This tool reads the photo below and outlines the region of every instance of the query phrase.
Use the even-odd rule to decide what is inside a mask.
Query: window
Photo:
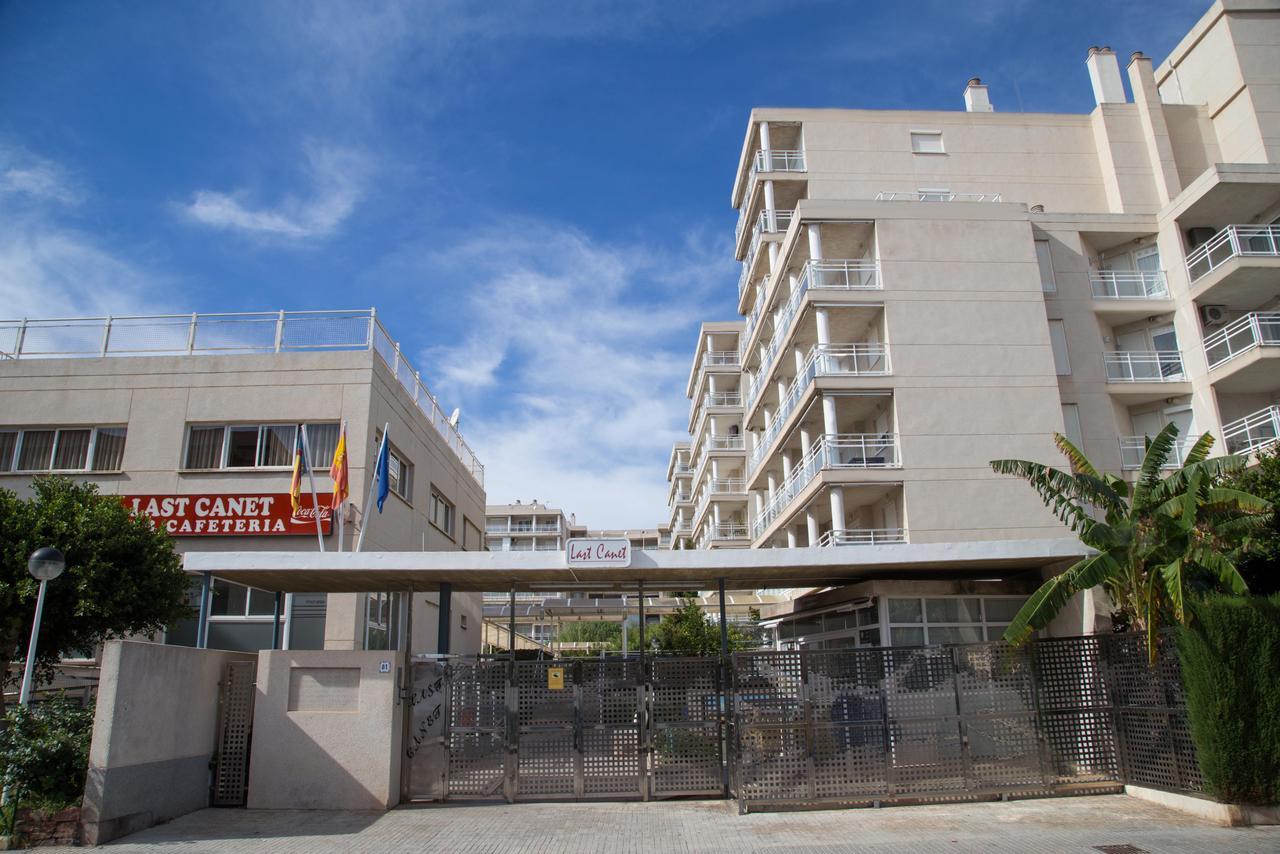
[[[469,519],[464,517],[464,527],[463,550],[480,550],[482,547],[482,538],[480,529]]]
[[[1056,292],[1056,284],[1053,271],[1050,248],[1050,242],[1046,239],[1036,239],[1034,242],[1043,292]]]
[[[1060,376],[1070,375],[1071,373],[1064,322],[1060,320],[1048,320],[1049,330],[1056,372]]]
[[[910,131],[911,148],[913,153],[936,154],[945,153],[943,145],[942,132],[929,130],[925,131]]]
[[[428,518],[432,525],[451,537],[453,536],[454,510],[454,505],[442,496],[438,490],[433,487],[431,491],[430,502],[428,510]]]
[[[284,468],[292,467],[298,424],[236,424],[232,425],[189,425],[183,468],[190,469]],[[309,462],[314,471],[323,472],[330,466],[340,426],[335,422],[306,424]]]
[[[999,640],[1026,597],[956,597],[913,598],[888,598],[891,646],[912,646],[973,643]]]
[[[118,471],[122,463],[126,431],[124,427],[78,427],[72,428],[0,429],[0,472],[101,471]]]
[[[396,648],[400,602],[399,597],[387,592],[366,594],[365,650],[388,650]]]
[[[1078,405],[1073,403],[1065,403],[1061,405],[1064,424],[1064,430],[1063,435],[1074,445],[1079,449],[1083,450],[1083,437]]]
[[[211,617],[236,618],[261,617],[272,618],[275,612],[275,594],[214,578],[212,585],[213,596],[210,612]]]

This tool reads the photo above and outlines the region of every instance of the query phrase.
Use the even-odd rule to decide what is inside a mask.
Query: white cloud
[[[332,233],[350,216],[363,193],[363,186],[369,170],[367,159],[356,151],[333,146],[308,145],[306,149],[309,178],[313,185],[311,194],[306,198],[288,194],[272,207],[253,206],[248,200],[250,195],[246,190],[229,193],[206,190],[197,191],[182,212],[197,222],[217,228],[239,231],[263,237],[298,239],[322,237]]]
[[[730,253],[723,247],[705,247],[692,240],[674,253],[652,246],[604,246],[575,231],[513,221],[470,240],[440,259],[456,278],[471,276],[460,323],[475,331],[453,346],[428,351],[426,359],[445,399],[461,399],[464,405],[463,430],[486,466],[486,490],[491,502],[537,499],[554,503],[595,527],[653,527],[666,517],[665,463],[672,442],[685,437],[688,403],[683,394],[697,326],[702,319],[709,287],[725,287],[733,280]],[[481,414],[469,417],[472,404]]]
[[[84,194],[76,187],[64,169],[52,161],[16,147],[0,145],[0,196],[21,196],[29,200],[54,202],[69,205],[78,203]]]

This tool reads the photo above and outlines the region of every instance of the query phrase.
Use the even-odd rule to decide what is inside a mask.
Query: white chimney
[[[964,94],[965,105],[968,112],[994,112],[994,108],[989,99],[988,88],[979,78],[975,77],[968,81]]]
[[[1126,99],[1117,58],[1111,47],[1099,47],[1095,46],[1090,48],[1086,62],[1097,104],[1112,103],[1126,103]]]

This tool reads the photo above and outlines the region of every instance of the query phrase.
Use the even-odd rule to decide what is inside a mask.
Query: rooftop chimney
[[[1092,46],[1089,50],[1086,62],[1097,105],[1107,103],[1126,103],[1117,57],[1111,48]]]
[[[965,105],[968,112],[993,112],[994,108],[989,99],[988,88],[979,78],[975,77],[968,81],[964,94]]]

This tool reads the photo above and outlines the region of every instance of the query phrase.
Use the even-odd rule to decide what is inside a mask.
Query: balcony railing
[[[1235,257],[1280,257],[1280,225],[1228,225],[1206,242],[1187,255],[1186,262],[1189,279],[1193,283]]]
[[[708,392],[704,397],[704,402],[707,407],[738,407],[742,405],[742,398],[740,392]]]
[[[724,351],[716,351],[707,351],[703,354],[702,363],[703,367],[737,367],[740,363],[739,355],[736,350]]]
[[[1000,193],[960,193],[945,191],[882,191],[877,193],[875,200],[880,201],[919,201],[952,202],[956,201],[967,202],[1000,202],[1002,197]]]
[[[787,337],[788,330],[806,293],[811,290],[864,291],[882,289],[878,262],[859,260],[819,260],[805,263],[795,289],[777,316],[770,341],[760,367],[759,375],[767,375],[775,357]]]
[[[484,468],[449,417],[377,318],[375,310],[236,313],[0,320],[0,359],[88,358],[124,356],[218,356],[303,352],[373,350],[392,372],[402,387],[469,473],[483,486]]]
[[[728,434],[723,435],[712,435],[707,438],[707,448],[712,451],[740,451],[745,449],[744,437],[740,435]]]
[[[1241,355],[1259,347],[1280,346],[1280,312],[1255,312],[1244,315],[1204,339],[1204,346],[1210,369],[1215,368]]]
[[[1145,457],[1148,437],[1144,436],[1128,436],[1119,438],[1122,461],[1122,468],[1126,470],[1135,470],[1140,468]],[[1186,459],[1186,455],[1194,445],[1198,437],[1181,439],[1177,442],[1162,468],[1167,469],[1175,469],[1180,467]]]
[[[535,551],[558,551],[562,547],[556,542],[537,542],[534,548]]]
[[[792,469],[789,475],[775,491],[774,496],[753,524],[753,537],[758,537],[786,508],[797,495],[804,490],[821,471],[832,469],[872,469],[895,468],[899,466],[897,434],[880,434],[826,434],[818,438],[809,451]]]
[[[1164,271],[1106,271],[1096,270],[1089,273],[1094,298],[1123,300],[1132,299],[1168,299],[1169,295]]]
[[[748,527],[744,524],[727,524],[723,523],[719,525],[712,525],[710,529],[710,540],[737,539],[746,539],[748,535]]]
[[[761,172],[806,172],[805,152],[800,150],[766,149],[756,151],[751,170],[752,177]]]
[[[708,488],[710,494],[737,494],[745,492],[745,480],[742,478],[716,478],[709,481]]]
[[[766,210],[761,211],[753,228],[750,242],[744,257],[746,269],[750,269],[754,262],[755,255],[760,249],[763,235],[784,232],[788,229],[793,216],[793,211],[787,210]],[[742,292],[742,282],[738,293]]]
[[[692,501],[691,491],[685,490],[675,492],[673,496],[673,503],[675,504],[688,503]]]
[[[800,371],[793,379],[773,418],[767,426],[758,444],[750,456],[749,468],[753,470],[762,460],[787,419],[797,406],[810,382],[817,376],[887,376],[891,373],[887,345],[881,343],[815,345],[811,348]],[[757,380],[751,391],[756,392],[761,383]],[[750,402],[754,403],[754,393]]]
[[[692,473],[692,466],[687,462],[676,462],[673,467],[673,473],[676,475],[683,475]]]
[[[1273,405],[1236,420],[1223,425],[1223,435],[1227,450],[1232,454],[1248,454],[1269,446],[1280,440],[1280,406]]]
[[[1179,382],[1185,380],[1182,357],[1179,351],[1117,351],[1104,354],[1104,364],[1107,383],[1118,383]]]
[[[820,547],[890,544],[907,542],[906,531],[902,528],[882,528],[872,529],[842,529],[829,531],[820,538],[817,544]]]

